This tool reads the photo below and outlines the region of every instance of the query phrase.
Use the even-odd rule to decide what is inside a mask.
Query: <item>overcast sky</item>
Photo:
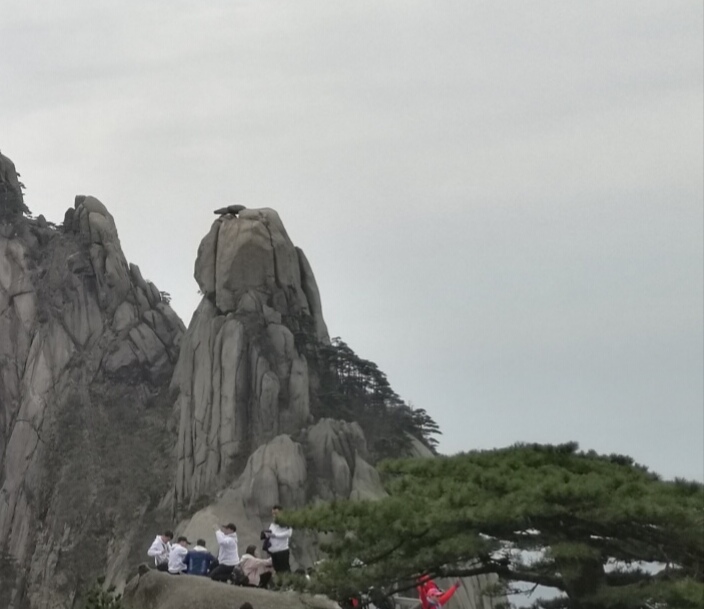
[[[192,274],[197,247],[222,204],[276,208],[294,242],[305,250],[317,277],[328,327],[361,355],[378,363],[399,395],[430,412],[444,430],[440,448],[446,452],[503,446],[519,441],[558,442],[576,440],[585,448],[629,454],[664,475],[704,479],[703,194],[703,4],[695,0],[513,2],[334,0],[52,2],[3,0],[0,16],[0,150],[14,160],[27,187],[26,201],[33,212],[59,223],[77,193],[97,195],[114,215],[126,256],[173,299],[173,305],[187,324],[199,299]]]

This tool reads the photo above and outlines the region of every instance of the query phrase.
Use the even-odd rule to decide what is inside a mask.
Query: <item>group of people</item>
[[[219,550],[217,558],[207,550],[205,540],[199,538],[190,550],[191,542],[184,536],[179,536],[175,543],[173,531],[167,531],[157,536],[147,552],[148,556],[152,557],[157,570],[164,571],[174,575],[187,574],[210,577],[214,581],[228,582],[248,586],[267,587],[274,573],[290,572],[290,559],[289,542],[293,530],[278,523],[283,508],[276,504],[272,509],[272,522],[267,530],[262,531],[260,536],[263,541],[263,549],[268,555],[267,559],[256,557],[256,545],[249,545],[240,558],[239,552],[237,530],[234,522],[215,527],[215,535]]]

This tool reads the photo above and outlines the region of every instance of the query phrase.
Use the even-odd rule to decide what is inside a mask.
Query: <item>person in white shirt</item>
[[[186,562],[185,560],[188,553],[188,549],[187,546],[190,545],[186,537],[182,536],[178,538],[177,543],[172,546],[169,554],[168,563],[168,572],[173,575],[177,575],[186,572]]]
[[[210,575],[212,580],[226,582],[232,577],[234,569],[239,565],[240,561],[238,551],[238,541],[235,524],[231,523],[216,528],[215,533],[219,547],[218,558],[218,566],[214,568]]]
[[[147,555],[154,558],[156,570],[167,571],[168,567],[169,553],[171,549],[171,542],[173,538],[173,532],[169,530],[160,535],[157,535],[147,552]]]
[[[289,541],[292,535],[292,528],[279,525],[278,520],[283,509],[280,505],[275,505],[272,509],[272,517],[273,521],[268,530],[263,532],[269,542],[267,550],[272,560],[273,569],[278,573],[291,571],[289,559],[290,558],[289,545]]]
[[[271,558],[265,559],[256,557],[256,545],[249,545],[241,558],[240,567],[250,586],[257,586],[261,588],[266,588],[272,576],[273,571]]]

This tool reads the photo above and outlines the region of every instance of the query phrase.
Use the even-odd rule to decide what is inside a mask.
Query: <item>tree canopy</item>
[[[319,378],[319,400],[313,404],[313,414],[319,417],[325,416],[358,422],[364,431],[373,457],[377,459],[407,454],[410,447],[410,437],[414,437],[434,452],[437,441],[434,437],[441,433],[437,424],[424,409],[414,407],[400,398],[391,387],[386,375],[374,362],[361,358],[343,341],[339,338],[333,338],[330,345],[317,345],[315,356]]]
[[[339,599],[374,585],[392,592],[410,588],[418,575],[458,577],[491,572],[499,577],[501,592],[507,593],[516,582],[544,585],[560,591],[558,598],[536,601],[535,607],[591,609],[625,609],[647,607],[701,608],[704,597],[704,485],[682,480],[664,481],[628,457],[580,452],[574,443],[562,445],[518,445],[505,449],[471,452],[450,457],[397,460],[383,463],[381,469],[389,497],[375,502],[338,502],[305,509],[288,517],[292,525],[327,533],[323,547],[326,553],[313,586]]]

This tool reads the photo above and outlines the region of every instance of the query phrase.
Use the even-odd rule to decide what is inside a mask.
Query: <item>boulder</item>
[[[243,603],[248,602],[256,609],[339,609],[338,605],[324,596],[302,594],[294,592],[277,592],[213,582],[207,578],[187,575],[173,576],[153,570],[149,571],[132,579],[125,588],[123,600],[126,609],[197,609],[201,607],[211,609],[238,609]]]

